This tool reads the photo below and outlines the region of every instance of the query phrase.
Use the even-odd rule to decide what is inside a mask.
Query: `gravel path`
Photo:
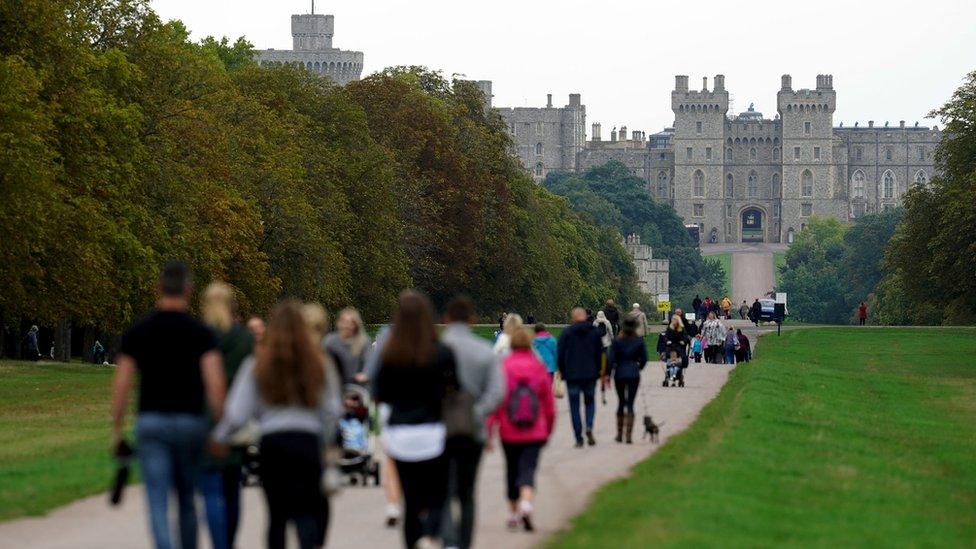
[[[731,258],[732,276],[732,297],[735,310],[745,300],[750,307],[756,298],[763,297],[774,288],[775,281],[773,269],[773,254],[764,252],[741,252],[732,254]]]
[[[584,510],[593,492],[606,483],[626,475],[633,464],[645,458],[658,447],[640,439],[631,446],[615,444],[612,439],[615,426],[615,396],[610,389],[605,406],[598,401],[596,421],[597,447],[574,450],[566,400],[560,400],[556,434],[543,452],[537,479],[538,493],[535,519],[537,530],[533,535],[507,532],[504,525],[508,513],[503,488],[504,463],[499,451],[488,454],[483,461],[479,481],[476,547],[529,548],[567,525],[571,518]],[[135,549],[149,546],[142,486],[129,488],[121,508],[109,508],[105,496],[91,497],[58,509],[44,517],[23,519],[0,524],[0,547],[43,549],[66,548]],[[659,362],[645,370],[641,397],[637,403],[638,423],[646,402],[649,413],[661,424],[661,443],[691,424],[705,404],[717,394],[727,378],[729,367],[713,365],[693,365],[686,374],[687,385],[684,389],[660,387],[662,372]],[[399,547],[400,531],[382,527],[384,503],[381,489],[349,487],[331,501],[333,510],[328,548]],[[265,509],[260,489],[248,488],[244,493],[242,522],[238,545],[242,548],[264,547]],[[209,546],[201,519],[201,548]]]

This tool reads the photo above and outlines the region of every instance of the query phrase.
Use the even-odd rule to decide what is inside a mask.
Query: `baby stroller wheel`
[[[669,382],[668,379],[666,379],[662,382],[662,386],[664,387],[668,387],[669,386]]]

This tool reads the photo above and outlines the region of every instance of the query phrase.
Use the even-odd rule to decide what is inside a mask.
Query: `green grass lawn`
[[[779,285],[780,269],[781,266],[785,265],[786,261],[786,252],[773,252],[774,276],[774,283],[777,287]]]
[[[107,489],[112,475],[112,465],[110,455],[109,387],[113,369],[89,364],[32,363],[2,361],[0,365],[0,461],[0,520],[37,514],[79,498]]]
[[[796,330],[763,338],[756,361],[736,368],[718,397],[704,409],[696,423],[635,468],[631,477],[602,488],[584,514],[574,520],[568,530],[550,541],[551,547],[768,546],[976,546],[976,332],[971,330],[879,329],[828,329]]]

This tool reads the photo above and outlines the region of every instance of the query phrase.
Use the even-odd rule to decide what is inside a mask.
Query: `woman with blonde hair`
[[[337,421],[341,411],[339,384],[329,372],[325,358],[308,332],[300,303],[285,301],[276,306],[270,316],[266,334],[255,355],[245,360],[231,389],[224,417],[213,433],[217,442],[225,442],[231,434],[253,418],[257,418],[261,439],[261,477],[269,514],[267,544],[271,549],[284,548],[287,522],[294,523],[302,549],[323,546],[328,516],[328,501],[322,489],[322,449],[335,438]]]
[[[368,380],[364,371],[371,349],[371,341],[359,312],[354,307],[348,307],[339,312],[336,324],[336,331],[326,336],[323,342],[324,350],[331,355],[339,368],[344,384],[357,383],[363,384]]]
[[[240,516],[240,490],[242,457],[239,452],[234,452],[221,459],[206,457],[200,480],[200,489],[204,499],[207,521],[214,549],[233,547]],[[201,314],[203,322],[214,331],[222,358],[228,385],[232,383],[243,361],[252,353],[253,340],[249,331],[236,320],[237,304],[233,290],[229,285],[215,280],[204,291],[201,298]]]
[[[683,386],[684,382],[683,375],[684,369],[688,367],[687,348],[690,340],[681,309],[676,309],[665,333],[667,352],[675,351],[681,360],[681,369],[679,373],[679,385]]]
[[[511,339],[514,334],[524,326],[522,317],[518,314],[510,313],[505,318],[502,331],[495,343],[493,349],[496,355],[504,357],[511,351]]]

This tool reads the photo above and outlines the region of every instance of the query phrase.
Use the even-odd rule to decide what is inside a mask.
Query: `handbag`
[[[564,398],[566,394],[566,386],[561,374],[558,370],[554,375],[553,386],[553,394],[555,398]]]
[[[474,437],[475,431],[475,421],[473,408],[475,401],[473,395],[463,389],[458,381],[455,368],[450,368],[446,373],[446,391],[442,403],[442,420],[445,426],[447,438],[459,436]]]

